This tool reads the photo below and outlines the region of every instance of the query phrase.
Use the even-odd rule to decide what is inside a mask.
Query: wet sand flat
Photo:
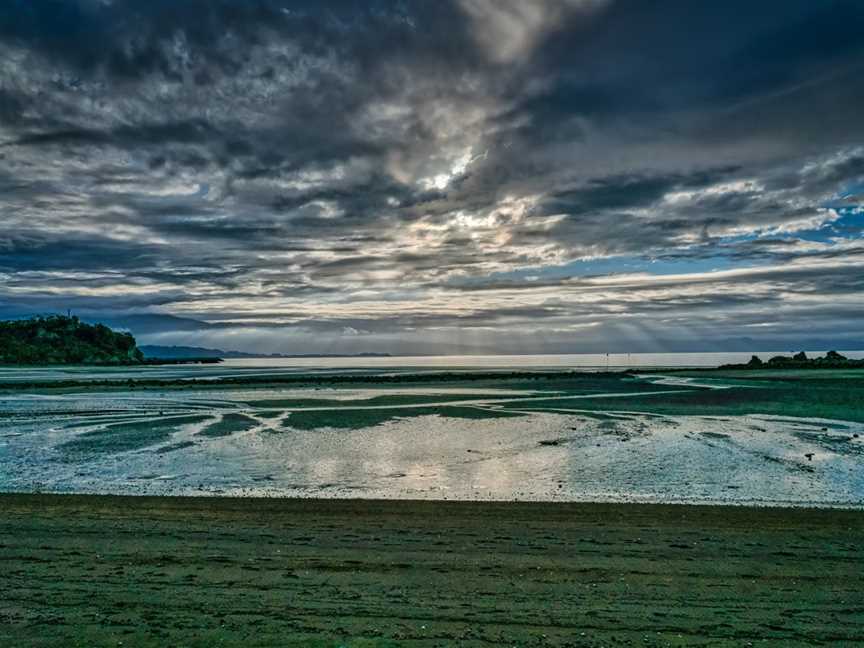
[[[377,384],[378,375],[339,375],[326,385],[307,375],[282,385],[216,385],[157,389],[127,384],[113,389],[11,389],[0,393],[0,492],[136,495],[397,499],[522,500],[864,507],[864,371],[856,379],[837,377],[828,369],[817,377],[760,380],[756,374],[745,382],[699,376],[566,373],[562,372],[399,374],[392,384]]]
[[[706,645],[855,645],[864,641],[864,512],[832,509],[780,509],[671,505],[129,497],[57,495],[0,495],[0,646],[275,646]]]

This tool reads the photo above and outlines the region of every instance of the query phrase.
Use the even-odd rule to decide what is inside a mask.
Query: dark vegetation
[[[0,321],[0,364],[32,365],[53,364],[87,364],[120,365],[141,364],[144,358],[136,344],[135,338],[130,333],[118,333],[101,324],[87,324],[74,317],[55,315],[24,320]]]
[[[476,401],[480,398],[484,401],[495,400],[504,401],[514,398],[507,394],[491,392],[487,394],[456,392],[458,393],[408,394],[389,394],[349,400],[328,398],[313,398],[314,394],[306,398],[293,398],[250,400],[244,401],[247,405],[260,408],[279,408],[292,409],[313,407],[318,408],[345,408],[349,406],[379,406],[420,405],[425,403],[440,404],[450,401],[455,403]],[[568,380],[550,380],[527,382],[509,380],[496,383],[461,385],[455,382],[454,387],[462,387],[519,390],[531,391],[536,397],[546,392],[551,392],[555,395],[563,394],[586,395],[597,393],[613,393],[642,392],[647,393],[668,391],[668,386],[641,381],[635,382],[618,375],[615,380],[597,380],[597,374],[582,373],[572,377]],[[521,394],[520,398],[531,394]]]
[[[327,427],[341,429],[354,429],[370,427],[401,418],[438,415],[449,418],[472,419],[506,418],[522,416],[522,413],[500,411],[477,407],[443,406],[431,406],[400,409],[353,409],[349,408],[329,410],[300,410],[292,412],[287,421],[287,427],[291,429],[310,430]]]
[[[325,387],[344,385],[361,385],[372,388],[398,387],[403,385],[420,386],[461,385],[472,388],[493,387],[512,389],[537,389],[552,391],[577,389],[582,393],[593,391],[601,392],[625,390],[669,389],[663,385],[653,386],[626,372],[542,371],[443,371],[439,372],[407,373],[289,374],[277,375],[227,376],[204,378],[144,378],[61,380],[45,380],[0,382],[0,389],[75,389],[86,387],[133,389],[138,388],[185,389],[217,388],[238,386],[255,388],[280,386]]]
[[[150,446],[156,443],[169,441],[172,435],[180,426],[204,422],[211,417],[204,415],[191,415],[178,417],[170,417],[127,422],[110,425],[103,428],[84,433],[59,446],[67,453],[111,453],[131,451]]]
[[[511,405],[522,410],[566,408],[594,411],[627,411],[671,415],[741,415],[758,414],[797,417],[813,417],[838,420],[864,422],[864,378],[822,378],[817,380],[802,376],[791,375],[786,378],[768,377],[754,381],[750,386],[732,386],[722,389],[695,390],[682,393],[659,394],[648,392],[639,396],[612,399],[608,398],[515,402]],[[503,404],[505,411],[509,404]]]
[[[849,359],[835,351],[829,351],[824,357],[808,358],[806,352],[802,351],[792,356],[774,356],[764,363],[758,356],[753,355],[747,364],[730,364],[721,366],[720,370],[737,369],[753,369],[776,368],[801,369],[828,369],[864,367],[864,360]]]
[[[603,391],[628,384],[636,389],[643,389],[644,385],[636,378],[622,372],[596,373],[565,371],[528,372],[524,371],[494,371],[474,372],[448,371],[444,372],[406,373],[333,374],[319,375],[309,374],[230,376],[202,379],[166,378],[82,380],[20,381],[0,383],[0,389],[35,389],[97,387],[102,388],[219,388],[227,386],[267,387],[287,385],[312,387],[339,385],[359,385],[379,387],[410,385],[414,386],[447,384],[452,385],[461,383],[472,387],[489,386],[505,386],[509,388],[556,390],[569,388],[577,385],[581,388],[590,383],[592,390]]]
[[[258,422],[254,419],[243,414],[231,413],[223,415],[221,419],[209,425],[199,433],[201,436],[212,437],[220,437],[229,436],[235,433],[247,431],[257,426]]]

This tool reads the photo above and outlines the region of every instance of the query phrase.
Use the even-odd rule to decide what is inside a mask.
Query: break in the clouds
[[[697,3],[609,0],[459,0],[424,2],[5,0],[0,12],[0,316],[70,310],[130,327],[146,342],[200,344],[271,352],[614,351],[820,343],[861,344],[864,297],[864,8],[858,0]]]

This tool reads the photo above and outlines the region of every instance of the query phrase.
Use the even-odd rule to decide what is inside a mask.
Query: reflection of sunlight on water
[[[205,494],[209,493],[341,497],[371,497],[674,501],[856,503],[864,502],[864,426],[765,416],[715,417],[627,415],[602,422],[576,413],[547,413],[500,419],[459,419],[428,415],[397,419],[370,428],[337,430],[258,429],[221,438],[198,436],[206,422],[177,426],[166,440],[128,452],[70,455],[62,450],[64,443],[97,426],[150,417],[157,420],[196,411],[218,415],[217,404],[234,410],[244,396],[287,398],[285,390],[221,390],[217,392],[185,392],[164,397],[157,393],[72,395],[53,400],[3,399],[3,406],[21,413],[14,421],[0,419],[0,489],[169,494]],[[190,446],[156,452],[184,441]],[[365,390],[352,390],[351,396],[370,394]],[[165,417],[153,414],[164,407]],[[276,428],[278,419],[267,419]]]
[[[509,462],[496,457],[491,459],[475,462],[469,475],[470,483],[474,489],[501,496],[518,491],[518,484],[514,484],[514,477]]]
[[[336,482],[345,482],[346,475],[344,462],[336,458],[321,458],[313,460],[309,464],[309,469],[305,481],[326,485]]]

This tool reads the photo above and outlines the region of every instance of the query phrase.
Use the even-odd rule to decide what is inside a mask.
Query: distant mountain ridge
[[[141,345],[140,349],[147,359],[180,359],[203,358],[243,359],[266,358],[311,358],[344,357],[390,357],[389,353],[326,354],[260,354],[200,347],[182,346]]]

